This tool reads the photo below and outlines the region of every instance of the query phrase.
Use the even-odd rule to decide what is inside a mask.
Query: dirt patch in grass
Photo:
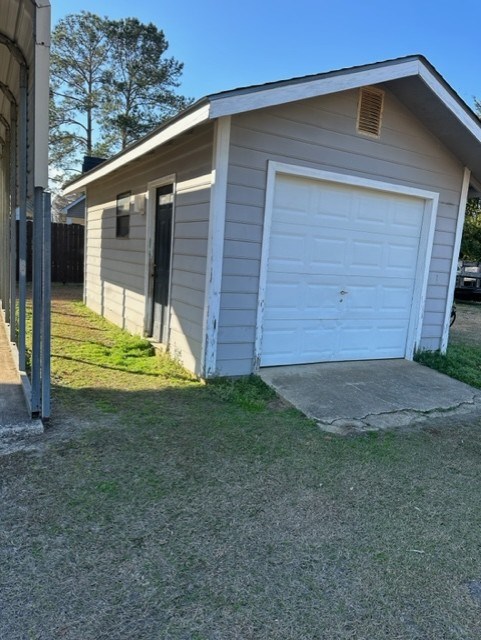
[[[54,417],[52,429],[32,449],[0,458],[0,611],[0,638],[44,640],[202,640],[473,639],[481,635],[479,591],[481,563],[479,550],[481,471],[481,432],[476,422],[427,424],[430,431],[372,434],[346,440],[327,435],[293,409],[278,403],[258,379],[203,385],[166,358],[149,355],[138,343],[73,301],[56,299],[54,319]]]

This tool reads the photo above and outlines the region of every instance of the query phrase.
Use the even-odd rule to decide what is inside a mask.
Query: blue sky
[[[168,53],[185,64],[180,92],[189,97],[199,98],[207,94],[232,88],[342,68],[417,53],[424,54],[469,105],[473,106],[473,96],[481,97],[481,40],[477,35],[477,26],[481,20],[481,2],[472,0],[406,0],[402,2],[374,0],[299,0],[287,2],[283,0],[202,0],[178,0],[174,3],[157,0],[52,0],[52,24],[64,15],[86,10],[113,18],[135,16],[144,22],[152,21],[163,30],[170,44]]]

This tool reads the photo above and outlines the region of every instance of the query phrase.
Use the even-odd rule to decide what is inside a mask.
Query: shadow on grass
[[[99,342],[92,340],[88,340],[76,338],[68,335],[52,334],[52,339],[57,339],[76,342],[84,344],[95,345],[102,347],[104,347],[106,343]],[[67,326],[63,324],[62,324],[62,326]]]
[[[177,451],[183,459],[187,450],[190,462],[199,456],[204,462],[211,458],[214,465],[224,464],[238,456],[251,459],[265,456],[267,461],[291,455],[293,451],[311,450],[314,442],[322,441],[325,434],[320,434],[316,426],[294,409],[278,403],[271,391],[255,382],[241,385],[220,383],[211,385],[196,383],[186,384],[180,381],[178,386],[170,385],[163,388],[130,390],[87,387],[76,389],[55,384],[52,389],[53,406],[52,417],[48,431],[62,440],[68,439],[67,449],[92,442],[94,449],[116,448],[123,451],[128,448],[139,452],[139,460],[155,455],[169,458],[168,450]]]
[[[280,401],[273,390],[266,386],[262,380],[254,376],[238,380],[220,379],[204,384],[179,372],[174,380],[175,373],[170,373],[169,380],[163,382],[158,373],[147,374],[138,372],[138,376],[146,376],[150,384],[152,378],[157,378],[160,383],[153,388],[134,388],[129,389],[101,386],[82,386],[78,388],[56,384],[52,388],[52,394],[58,409],[63,413],[81,408],[88,412],[98,406],[102,408],[109,407],[122,417],[126,415],[135,420],[138,416],[148,416],[154,423],[159,417],[159,408],[172,412],[191,413],[193,419],[200,420],[199,412],[204,405],[209,411],[213,406],[223,419],[228,419],[229,409],[242,409],[250,418],[254,414],[281,414],[292,415],[304,420],[301,413]],[[136,373],[128,370],[93,363],[94,366],[130,373]],[[75,359],[85,365],[90,363]]]
[[[60,315],[56,312],[52,320],[52,325],[57,324],[61,326],[69,327],[73,327],[78,330],[79,325],[74,323],[68,323],[60,321],[55,317]],[[84,329],[88,329],[89,331],[93,331],[105,333],[108,332],[108,328],[102,328],[94,327],[88,324],[84,324]],[[71,316],[78,318],[80,316]]]
[[[52,353],[51,357],[56,359],[85,365],[102,370],[107,370],[125,373],[137,376],[142,376],[161,379],[162,381],[162,376],[157,372],[149,372],[144,369],[140,369],[137,371],[130,366],[124,366],[126,367],[103,364],[93,361],[85,360],[81,358]],[[183,380],[188,379],[184,373],[180,372],[181,373],[169,372],[169,378],[179,380]],[[78,341],[83,343],[83,344],[96,345],[104,347],[105,345],[98,343],[83,341]],[[131,357],[134,361],[135,356]]]

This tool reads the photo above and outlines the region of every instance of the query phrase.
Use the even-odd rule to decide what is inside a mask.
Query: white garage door
[[[409,329],[425,201],[421,198],[388,193],[371,189],[285,175],[276,178],[265,298],[261,366],[332,361],[405,357]]]

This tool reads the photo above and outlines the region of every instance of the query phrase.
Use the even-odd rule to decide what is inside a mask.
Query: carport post
[[[18,132],[18,166],[19,186],[18,191],[19,203],[19,255],[19,277],[18,324],[18,339],[19,367],[20,371],[26,371],[26,282],[27,260],[27,237],[26,220],[27,198],[27,135],[28,131],[27,116],[27,73],[25,67],[20,66],[20,79]]]
[[[42,309],[42,387],[41,410],[41,416],[43,420],[47,420],[50,416],[50,362],[51,326],[50,322],[51,302],[51,194],[46,191],[43,195],[44,199],[43,214],[43,258],[42,281],[43,304]]]
[[[11,145],[10,167],[11,165],[10,178],[10,342],[16,342],[16,275],[17,253],[16,243],[17,239],[16,226],[17,185],[17,180],[16,171],[17,167],[16,152],[16,125],[17,121],[16,112],[12,104],[11,131],[10,139]]]
[[[0,266],[0,297],[2,302],[2,306],[6,314],[6,286],[7,266],[10,262],[4,258],[8,255],[7,250],[9,238],[7,235],[7,225],[8,221],[7,206],[7,189],[8,173],[5,159],[7,155],[7,147],[6,140],[0,137],[1,153],[0,182],[0,238],[2,258]]]
[[[32,415],[38,415],[41,407],[41,379],[42,323],[43,319],[42,308],[42,253],[44,214],[44,195],[42,187],[35,187],[34,196],[33,235],[32,243],[33,247],[32,272],[32,345],[31,350],[32,354],[31,371],[31,409]]]

